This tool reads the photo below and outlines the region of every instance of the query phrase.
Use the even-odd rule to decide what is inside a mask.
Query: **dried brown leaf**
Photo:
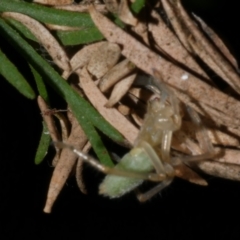
[[[142,39],[145,43],[145,44],[149,46],[151,44],[149,43],[148,28],[146,22],[141,22],[143,21],[139,22],[138,22],[135,27],[132,28],[135,33],[142,38]]]
[[[138,129],[132,124],[122,115],[115,109],[113,108],[109,109],[109,108],[104,107],[107,102],[107,100],[92,80],[86,68],[82,68],[84,69],[82,71],[78,70],[76,72],[80,77],[81,85],[86,95],[89,100],[102,116],[114,127],[132,144],[133,144],[136,138],[138,133]]]
[[[126,0],[121,0],[119,5],[118,12],[118,17],[125,23],[132,26],[136,26],[138,22],[138,21],[133,15],[129,8],[128,3],[128,1]]]
[[[208,128],[205,123],[205,126],[207,130],[208,135],[212,143],[218,145],[227,146],[238,147],[240,142],[238,137],[228,134],[215,127],[215,129],[213,128]],[[181,128],[190,138],[195,139],[196,126],[191,122],[189,121],[182,121],[182,126]]]
[[[100,81],[99,86],[100,90],[103,92],[105,92],[116,83],[124,77],[131,73],[134,70],[135,66],[131,62],[126,59],[125,59],[113,67],[104,75]]]
[[[203,82],[191,74],[169,62],[164,59],[139,42],[133,37],[117,26],[99,12],[98,13],[92,5],[89,9],[90,14],[95,24],[107,39],[108,41],[116,43],[122,46],[122,54],[138,67],[150,75],[153,74],[153,69],[155,69],[159,72],[161,72],[161,77],[159,78],[171,86],[184,92],[193,99],[197,101],[202,102],[220,111],[224,114],[237,118],[240,118],[240,113],[236,110],[240,108],[240,103],[233,98],[225,94]]]
[[[122,104],[118,106],[117,107],[118,110],[122,115],[127,116],[130,114],[131,110],[128,106]]]
[[[197,166],[200,169],[204,172],[210,175],[214,176],[228,179],[236,181],[240,181],[240,174],[239,176],[240,169],[240,165],[222,163],[214,161],[202,161],[204,162],[199,162]]]
[[[119,5],[119,1],[117,0],[104,0],[105,5],[108,11],[113,13],[116,14],[118,13]]]
[[[65,5],[70,4],[74,2],[74,0],[33,0],[33,2],[45,5],[55,5],[53,6],[60,5]]]
[[[215,147],[215,150],[216,152],[219,156],[215,161],[223,163],[234,164],[240,166],[240,150],[236,149],[232,149],[226,148]]]
[[[78,158],[76,166],[76,171],[75,175],[77,184],[79,188],[82,193],[87,194],[86,186],[85,186],[83,178],[83,170],[84,162],[79,158]]]
[[[111,95],[108,101],[104,106],[109,108],[116,104],[116,103],[120,101],[120,100],[127,92],[131,86],[134,81],[136,77],[136,74],[131,74],[131,75],[121,80],[121,81],[114,85],[114,87],[111,93]]]
[[[209,81],[211,81],[207,75],[196,62],[192,56],[189,53],[183,46],[178,39],[169,28],[157,12],[153,10],[151,13],[152,17],[157,20],[157,24],[152,22],[150,22],[148,28],[160,50],[169,55],[169,57],[180,63],[184,65]]]
[[[64,185],[76,162],[78,158],[74,152],[67,148],[63,148],[61,154],[60,158],[58,161],[53,173],[49,187],[47,197],[46,203],[44,208],[44,212],[49,213],[50,213],[53,205],[56,199]],[[86,144],[87,140],[87,138],[84,132],[76,119],[72,119],[72,127],[70,135],[67,141],[68,144],[76,146],[78,149],[82,149],[82,147]]]
[[[175,11],[175,16],[173,16],[171,12],[169,18],[172,23],[174,17],[176,19],[173,23],[180,20],[181,22],[177,28],[173,26],[177,34],[185,34],[185,39],[187,39],[187,43],[191,45],[191,52],[195,53],[200,56],[201,59],[214,71],[239,93],[240,93],[240,78],[233,67],[229,62],[219,51],[204,35],[197,26],[195,22],[190,18],[182,6],[180,0],[176,0],[174,4],[170,4],[170,1],[162,0],[162,3],[166,11],[172,7]],[[169,6],[166,8],[167,4]]]
[[[40,23],[32,18],[22,14],[13,12],[5,12],[1,15],[4,17],[9,17],[14,19],[20,22],[26,26],[34,35],[38,40],[44,47],[57,65],[62,69],[66,71],[70,71],[70,67],[69,60],[64,50],[60,45],[58,42],[46,28]]]
[[[183,164],[181,164],[175,167],[174,166],[175,172],[176,177],[178,177],[186,180],[192,183],[204,186],[207,186],[208,184],[206,180],[205,180],[201,177],[194,171],[192,170],[188,167]]]
[[[105,42],[94,52],[93,52],[87,67],[88,71],[94,76],[99,79],[100,78],[110,70],[118,61],[121,55],[121,51],[120,47],[116,44],[107,42]]]
[[[64,71],[62,75],[63,78],[67,79],[72,72],[74,72],[76,69],[84,67],[89,61],[92,56],[93,53],[98,49],[102,47],[105,43],[106,42],[98,42],[84,47],[80,50],[71,58],[70,63],[72,70],[71,72],[69,71]]]
[[[69,134],[69,130],[70,128],[69,123],[66,117],[62,113],[58,112],[53,115],[56,116],[58,118],[61,128],[62,141],[64,141],[68,138]]]
[[[53,30],[66,31],[74,31],[79,30],[82,28],[75,27],[65,26],[50,24],[45,24],[45,25],[49,30]]]
[[[194,18],[199,22],[204,32],[207,34],[217,47],[223,54],[233,66],[237,69],[238,69],[238,65],[237,61],[234,56],[230,53],[229,49],[227,48],[225,44],[213,30],[213,29],[210,28],[200,17],[195,14],[193,14]]]
[[[59,9],[68,10],[66,11],[82,12],[88,12],[89,4],[70,4],[70,5],[54,6],[55,8]],[[105,5],[103,4],[96,4],[95,7],[98,11],[103,13],[107,13],[107,10]]]
[[[87,194],[87,192],[86,187],[84,183],[83,176],[82,171],[83,173],[83,169],[84,161],[83,163],[82,159],[78,158],[78,159],[76,167],[76,181],[79,188],[82,193]],[[84,153],[88,153],[88,151],[89,151],[91,147],[91,144],[88,140],[87,142],[83,148],[82,150]]]
[[[46,124],[50,135],[53,141],[60,141],[61,139],[54,121],[53,116],[52,114],[46,114],[44,113],[49,111],[49,108],[47,104],[41,96],[38,96],[37,100],[39,108],[40,108],[42,115],[43,118]]]

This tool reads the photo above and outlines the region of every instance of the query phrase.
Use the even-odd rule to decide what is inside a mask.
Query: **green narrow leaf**
[[[142,9],[145,5],[145,0],[135,0],[131,5],[131,7],[130,7],[132,11],[136,14],[138,14]]]
[[[37,87],[39,94],[44,100],[49,106],[49,98],[45,84],[41,76],[34,68],[30,63],[29,65],[31,70],[33,74]]]
[[[87,13],[80,13],[67,11],[43,6],[43,5],[24,2],[23,1],[7,0],[0,0],[0,12],[6,12],[6,11],[22,13],[34,18],[35,19],[45,23],[57,24],[58,25],[78,27],[94,27],[94,25],[89,14]]]
[[[10,18],[6,18],[7,22],[12,26],[13,26],[13,28],[19,31],[24,37],[33,41],[38,42],[38,41],[28,28],[21,23],[15,20]]]
[[[57,31],[56,34],[57,37],[62,44],[66,46],[69,45],[77,45],[82,44],[89,43],[101,40],[104,38],[100,31],[95,27],[92,28],[88,28],[77,31]]]
[[[35,94],[33,90],[26,80],[14,65],[5,55],[0,49],[0,74],[4,76],[6,80],[22,94],[26,97],[30,99],[34,99],[35,98]]]
[[[122,142],[123,138],[119,132],[115,129],[106,121],[103,118],[91,105],[69,86],[67,82],[34,50],[20,35],[2,20],[0,18],[0,28],[3,34],[8,40],[12,42],[14,46],[19,52],[23,54],[35,69],[43,75],[43,79],[53,86],[68,103],[73,112],[89,139],[93,147],[97,154],[100,159],[111,163],[111,160],[103,144],[96,131],[92,125],[95,126],[109,137],[118,142]]]
[[[34,161],[37,165],[41,163],[46,155],[48,151],[49,146],[51,141],[51,137],[50,136],[46,125],[44,121],[42,123],[43,127],[42,132],[40,139],[40,140],[35,157]]]

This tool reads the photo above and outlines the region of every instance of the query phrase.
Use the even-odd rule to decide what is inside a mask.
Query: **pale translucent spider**
[[[175,176],[175,171],[174,167],[179,163],[173,163],[170,152],[173,132],[181,128],[182,117],[180,114],[179,101],[166,85],[153,79],[147,87],[155,93],[154,97],[149,101],[147,113],[146,113],[142,127],[132,150],[123,157],[119,163],[112,168],[110,168],[101,164],[95,159],[71,146],[61,142],[54,143],[60,148],[68,147],[69,148],[86,162],[107,175],[99,187],[99,193],[111,198],[118,198],[136,188],[146,180],[160,183],[145,193],[137,195],[139,201],[145,201],[149,199],[154,195],[170,184]],[[212,146],[208,146],[208,149],[212,149],[208,153],[198,156],[187,156],[182,158],[182,161],[202,160],[212,156],[213,150]],[[197,114],[191,110],[193,116],[191,117],[196,124],[200,124],[200,120]]]

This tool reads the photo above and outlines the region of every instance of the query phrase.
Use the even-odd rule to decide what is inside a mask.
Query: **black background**
[[[50,164],[51,155],[41,166],[35,166],[33,161],[41,130],[41,117],[35,101],[27,100],[0,77],[1,122],[0,127],[1,146],[0,159],[0,239],[24,239],[28,237],[34,239],[64,239],[68,238],[83,239],[103,238],[108,239],[126,239],[130,238],[143,239],[203,239],[207,238],[222,239],[240,239],[240,230],[238,217],[240,213],[240,183],[225,180],[207,176],[209,187],[201,187],[176,179],[173,184],[151,200],[144,204],[140,204],[132,193],[118,200],[111,200],[97,195],[97,186],[102,175],[87,166],[85,170],[86,183],[90,194],[85,196],[78,189],[73,178],[68,181],[54,206],[52,214],[48,215],[42,212],[52,171]],[[240,56],[239,39],[239,9],[236,1],[228,1],[222,0],[215,6],[211,6],[207,9],[201,8],[191,5],[190,8],[203,18],[226,42],[238,60]],[[11,58],[23,69],[27,68],[20,57],[14,54]],[[12,51],[7,42],[0,38],[0,46],[6,53]]]

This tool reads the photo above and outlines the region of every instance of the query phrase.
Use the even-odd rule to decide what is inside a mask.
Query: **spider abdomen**
[[[136,178],[121,176],[111,175],[107,175],[102,182],[99,187],[99,193],[103,195],[107,196],[111,198],[116,198],[120,197],[128,192],[129,192],[139,186],[145,180],[143,179]],[[130,172],[143,173],[147,173],[151,172],[154,168],[152,165],[148,155],[144,149],[142,148],[133,148],[132,150],[123,157],[119,164],[116,165],[115,168],[126,171],[126,173]]]

